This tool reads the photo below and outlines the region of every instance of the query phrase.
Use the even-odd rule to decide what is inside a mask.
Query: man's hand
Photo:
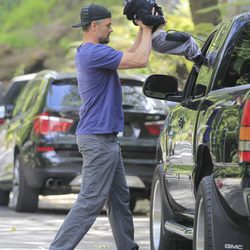
[[[142,23],[143,22],[137,19],[135,21],[139,27],[143,30],[150,30],[151,31],[153,27],[154,26],[148,26]]]

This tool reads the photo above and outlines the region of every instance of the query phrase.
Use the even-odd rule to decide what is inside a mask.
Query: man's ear
[[[92,21],[91,24],[91,28],[95,30],[96,30],[96,29],[98,25],[99,24],[95,21]]]

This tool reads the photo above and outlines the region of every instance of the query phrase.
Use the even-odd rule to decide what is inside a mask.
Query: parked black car
[[[78,123],[80,100],[76,78],[75,74],[63,74],[52,71],[44,71],[37,74],[35,78],[27,83],[16,102],[12,117],[8,114],[8,119],[0,128],[1,143],[0,148],[0,199],[2,205],[7,205],[10,191],[13,191],[14,208],[18,211],[35,211],[38,204],[38,195],[61,194],[76,192],[80,186],[82,162],[82,158],[77,148],[75,137],[75,130]],[[123,92],[123,105],[125,117],[125,127],[124,132],[120,134],[120,138],[128,183],[131,190],[132,208],[137,197],[148,197],[150,193],[151,182],[155,164],[155,152],[157,136],[160,132],[161,126],[166,114],[166,110],[162,101],[155,101],[142,95],[142,85],[145,78],[138,76],[120,76]]]
[[[250,62],[250,12],[222,22],[207,40],[201,52],[208,58],[198,72],[193,67],[183,90],[178,89],[177,79],[171,76],[153,75],[147,79],[143,88],[146,96],[164,100],[178,101],[179,103],[167,116],[157,149],[158,163],[154,173],[152,184],[150,223],[150,231],[151,249],[205,250],[238,249],[242,250],[250,249]]]

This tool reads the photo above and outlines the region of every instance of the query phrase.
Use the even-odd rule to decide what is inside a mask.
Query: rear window
[[[81,102],[78,89],[77,80],[75,79],[70,79],[66,80],[56,81],[50,85],[47,97],[47,106],[51,109],[56,111],[65,110],[75,110],[80,108]],[[164,106],[161,101],[148,98],[142,93],[142,81],[135,81],[131,80],[121,79],[122,90],[123,96],[123,107],[126,111],[126,109],[149,110],[151,109],[162,110]]]
[[[121,79],[122,90],[123,98],[123,109],[126,110],[130,109],[143,110],[153,110],[151,109],[159,110],[163,110],[164,108],[164,104],[162,101],[154,99],[148,98],[143,94],[142,89],[143,82],[135,80],[127,79]]]
[[[55,110],[70,109],[75,110],[73,109],[78,109],[81,104],[81,100],[79,94],[78,87],[76,79],[67,79],[69,80],[57,81],[54,82],[50,85],[47,98],[47,106],[52,109]]]

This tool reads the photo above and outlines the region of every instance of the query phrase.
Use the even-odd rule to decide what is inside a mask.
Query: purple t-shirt
[[[86,43],[78,48],[77,51],[75,60],[77,71],[77,77],[80,95],[82,103],[79,113],[80,119],[76,130],[76,134],[103,134],[123,131],[124,123],[124,117],[122,107],[122,91],[117,69],[122,57],[123,53],[103,44],[98,44]]]

